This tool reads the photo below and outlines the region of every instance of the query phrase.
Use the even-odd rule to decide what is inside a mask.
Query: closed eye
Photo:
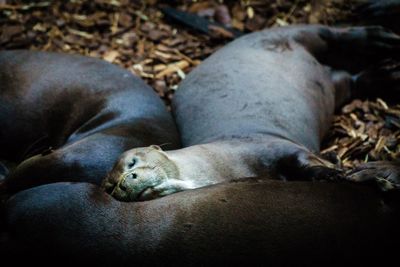
[[[132,159],[130,163],[128,165],[129,170],[130,169],[134,167],[137,161],[135,160],[137,159]]]

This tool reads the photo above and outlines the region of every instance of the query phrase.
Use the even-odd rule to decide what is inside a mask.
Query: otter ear
[[[150,148],[156,149],[157,150],[162,151],[161,147],[157,145],[150,145]]]

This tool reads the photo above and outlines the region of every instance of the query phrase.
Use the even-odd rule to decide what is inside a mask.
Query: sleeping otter
[[[300,178],[308,180],[342,178],[342,173],[333,164],[321,158],[318,154],[321,140],[329,128],[332,120],[334,109],[350,99],[352,95],[360,92],[360,85],[365,83],[365,75],[353,75],[374,64],[400,49],[400,37],[380,27],[360,27],[338,28],[314,25],[275,28],[249,34],[238,39],[216,52],[190,73],[180,86],[173,100],[173,110],[185,149],[164,152],[156,147],[138,148],[124,153],[103,183],[106,190],[118,199],[128,201],[149,199],[188,189],[196,188],[225,181],[232,178],[252,177],[270,173],[282,179]]]

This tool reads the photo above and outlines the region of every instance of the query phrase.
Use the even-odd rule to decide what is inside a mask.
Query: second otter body
[[[173,103],[173,110],[185,149],[165,152],[156,147],[134,149],[123,154],[104,184],[108,191],[121,200],[143,200],[165,195],[175,192],[221,182],[227,179],[255,176],[268,172],[284,179],[289,179],[294,175],[305,179],[326,178],[339,175],[334,165],[317,156],[320,142],[330,125],[335,107],[349,99],[357,81],[348,73],[340,70],[359,72],[369,64],[374,64],[400,47],[400,37],[379,27],[357,27],[342,29],[316,25],[277,28],[250,34],[236,40],[215,53],[189,74],[177,91]],[[142,169],[143,161],[152,168]],[[365,57],[372,51],[376,52],[374,56]]]
[[[20,163],[5,179],[4,184],[10,194],[33,186],[60,181],[82,181],[99,184],[121,154],[131,148],[163,143],[168,143],[171,148],[179,148],[179,138],[176,127],[171,116],[155,92],[141,80],[129,72],[107,62],[88,57],[63,54],[18,50],[0,52],[0,147],[0,158]]]

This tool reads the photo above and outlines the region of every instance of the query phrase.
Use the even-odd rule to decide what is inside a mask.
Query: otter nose
[[[120,200],[123,200],[125,195],[127,194],[128,187],[127,186],[124,182],[125,181],[121,181],[122,177],[119,181],[115,182],[116,181],[111,182],[109,181],[104,184],[104,188],[105,192],[116,198]]]
[[[103,185],[103,187],[106,193],[113,195],[113,194],[117,188],[120,190],[125,191],[127,190],[126,185],[122,182],[123,177],[119,175],[111,174],[104,180]]]

